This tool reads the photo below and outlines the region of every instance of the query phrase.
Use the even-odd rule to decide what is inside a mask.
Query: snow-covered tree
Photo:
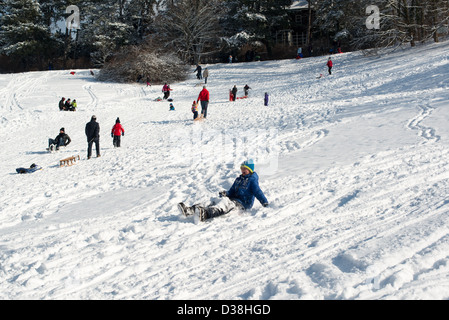
[[[33,64],[43,64],[45,57],[49,56],[55,45],[55,42],[51,35],[50,28],[43,23],[42,14],[38,0],[4,0],[2,13],[0,17],[0,52],[6,55],[20,60],[25,68]]]
[[[226,39],[230,45],[241,45],[245,43],[261,43],[266,46],[269,55],[271,55],[271,50],[274,44],[276,31],[289,28],[289,20],[286,9],[292,4],[292,0],[259,0],[255,1],[249,0],[235,0],[226,2],[229,9],[226,19],[226,27],[227,35]]]

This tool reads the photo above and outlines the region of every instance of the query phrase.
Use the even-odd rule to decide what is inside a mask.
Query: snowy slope
[[[192,70],[191,80],[171,85],[176,111],[169,112],[168,102],[155,102],[163,86],[128,85],[96,82],[87,70],[38,72],[0,75],[0,184],[0,299],[447,299],[449,295],[449,88],[449,42],[395,51],[382,57],[364,57],[357,52],[333,56],[334,74],[327,77],[326,56],[308,59],[209,65],[208,87],[211,97],[207,122],[193,123],[190,107],[201,89]],[[248,157],[255,159],[261,187],[270,202],[268,209],[256,202],[250,211],[226,215],[198,225],[180,216],[176,208],[177,202],[206,203],[221,190],[229,188],[239,173],[239,164]],[[102,157],[86,160],[85,125],[95,113],[100,124]],[[47,140],[56,136],[63,126],[73,142],[58,153],[46,153]],[[126,130],[121,149],[113,149],[110,131],[118,116]],[[78,100],[78,112],[59,112],[57,105],[61,96]],[[241,96],[245,83],[251,87],[249,98],[228,102],[229,91],[235,83]],[[14,168],[40,164],[44,170],[28,175],[17,175]],[[78,154],[82,159],[75,166],[59,168],[59,159]],[[265,91],[270,94],[269,107],[262,105]]]

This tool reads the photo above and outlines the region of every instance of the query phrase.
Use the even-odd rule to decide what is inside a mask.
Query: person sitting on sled
[[[221,191],[219,194],[220,198],[216,201],[213,201],[212,204],[206,207],[199,205],[195,205],[191,207],[187,207],[184,203],[179,203],[178,206],[179,211],[185,216],[196,215],[201,222],[211,218],[226,214],[233,210],[247,210],[252,208],[255,197],[264,207],[268,207],[268,201],[259,186],[258,177],[257,173],[254,170],[254,162],[250,159],[243,162],[240,167],[241,171],[241,175],[237,177],[229,191]]]
[[[58,151],[60,146],[67,146],[71,141],[70,137],[65,133],[65,129],[61,127],[60,132],[58,135],[55,139],[49,139],[49,145],[48,150],[52,151],[52,150],[56,149]]]

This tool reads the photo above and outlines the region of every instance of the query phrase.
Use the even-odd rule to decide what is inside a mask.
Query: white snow
[[[34,72],[0,75],[0,185],[0,299],[366,299],[449,299],[449,41],[394,52],[378,57],[365,57],[358,53],[334,54],[334,74],[327,77],[326,57],[292,60],[209,65],[208,87],[211,97],[207,121],[193,124],[190,108],[201,88],[193,73],[187,82],[171,84],[176,111],[169,111],[169,102],[155,102],[163,86],[128,85],[97,82],[87,70]],[[253,209],[240,213],[233,213],[199,224],[179,215],[175,204],[184,200],[185,204],[206,203],[220,191],[229,188],[239,173],[239,164],[247,158],[255,159],[261,187],[271,204],[265,209],[256,199]],[[95,113],[101,126],[101,157],[87,160],[84,126]],[[73,142],[57,153],[46,153],[47,140],[56,136],[63,126]],[[121,148],[113,149],[110,131],[118,116],[126,131]],[[245,83],[251,87],[249,98],[228,102],[229,91],[235,83],[242,95]],[[59,112],[57,103],[62,96],[77,100],[79,111]],[[43,170],[30,174],[15,174],[15,168],[33,164],[42,165]],[[59,159],[78,154],[82,158],[76,165],[59,168]],[[270,94],[269,107],[262,105],[265,91]]]

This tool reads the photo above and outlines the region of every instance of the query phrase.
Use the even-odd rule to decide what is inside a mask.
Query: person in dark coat
[[[56,138],[54,139],[49,138],[49,145],[48,150],[50,150],[50,151],[54,149],[59,150],[59,147],[62,146],[67,146],[71,141],[70,137],[65,133],[65,129],[61,127],[60,132]]]
[[[65,99],[63,96],[62,98],[59,102],[59,110],[62,111],[64,110],[65,100]]]
[[[244,95],[247,96],[248,96],[249,90],[250,89],[252,88],[250,87],[246,84],[244,88]]]
[[[69,111],[71,107],[71,103],[72,103],[70,98],[68,99],[67,100],[64,105],[64,109],[65,111]]]
[[[197,67],[194,72],[197,72],[197,79],[200,79],[198,80],[202,79],[202,73],[201,75],[202,69],[202,68],[198,63]]]
[[[87,123],[85,129],[85,133],[87,137],[88,147],[88,159],[90,159],[92,154],[92,144],[95,143],[96,147],[96,153],[97,157],[100,157],[100,150],[99,139],[100,127],[98,123],[96,121],[96,117],[94,114],[91,118],[91,121]]]
[[[238,90],[236,86],[234,85],[233,89],[232,90],[233,97],[233,101],[236,101],[236,97],[237,93]]]

